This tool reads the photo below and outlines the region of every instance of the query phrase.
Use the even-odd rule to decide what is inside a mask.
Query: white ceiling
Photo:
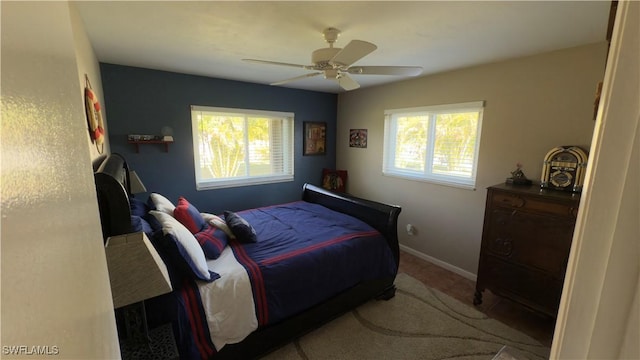
[[[243,57],[310,65],[312,51],[326,46],[321,33],[325,27],[335,27],[343,31],[335,47],[344,47],[350,40],[357,39],[375,43],[379,48],[353,65],[388,65],[421,66],[425,69],[421,76],[469,66],[598,42],[605,40],[610,1],[442,1],[357,1],[353,2],[311,1],[139,1],[84,1],[75,3],[98,58],[102,62],[266,84],[302,75],[311,71],[290,67],[245,63]],[[318,76],[286,84],[287,87],[335,93],[342,91],[336,83]],[[404,79],[392,76],[368,75],[351,75],[355,80],[365,87]]]

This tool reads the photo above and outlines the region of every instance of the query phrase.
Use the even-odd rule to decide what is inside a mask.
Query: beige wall
[[[593,114],[594,95],[598,82],[603,79],[605,65],[606,43],[601,43],[402,81],[388,85],[342,93],[339,97],[337,137],[337,168],[349,170],[348,191],[356,195],[401,205],[403,209],[399,222],[400,243],[422,256],[470,278],[476,274],[483,220],[486,187],[505,181],[518,162],[523,163],[525,175],[539,181],[543,159],[547,151],[558,145],[579,145],[589,149],[594,125]],[[401,108],[473,101],[486,100],[483,122],[477,177],[476,191],[426,183],[399,179],[382,175],[383,113],[385,109]],[[350,128],[364,128],[369,130],[368,149],[349,148],[348,133]],[[413,224],[419,231],[415,236],[409,236],[404,229],[407,223]]]
[[[551,358],[568,359],[640,359],[640,324],[638,295],[640,291],[640,124],[640,43],[637,38],[640,33],[640,1],[620,1],[618,9],[606,74],[604,80],[600,109],[596,123],[588,168],[568,265],[551,354]]]
[[[81,90],[80,96],[82,101],[84,101],[85,73],[88,77],[92,88],[98,97],[101,105],[101,112],[103,119],[105,128],[104,147],[100,148],[92,141],[88,131],[86,137],[89,144],[90,156],[92,160],[100,156],[100,149],[104,155],[110,152],[108,136],[107,116],[104,99],[99,63],[96,56],[87,34],[82,20],[75,6],[71,3],[70,8],[71,24],[73,32],[75,46],[77,67]]]
[[[1,6],[1,75],[2,79],[1,98],[1,192],[2,214],[1,220],[0,271],[2,289],[0,303],[2,358],[16,358],[8,353],[11,346],[40,346],[51,358],[68,359],[116,359],[120,357],[110,288],[103,245],[84,113],[72,27],[73,21],[68,2],[3,2]],[[25,355],[21,358],[43,358],[48,356]]]

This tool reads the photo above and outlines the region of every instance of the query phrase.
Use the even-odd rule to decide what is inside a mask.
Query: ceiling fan
[[[361,40],[353,40],[347,44],[344,48],[335,48],[333,45],[340,34],[340,30],[333,28],[327,28],[323,30],[323,37],[330,47],[315,50],[312,54],[312,61],[313,65],[305,65],[254,59],[243,59],[243,61],[255,63],[285,66],[301,68],[307,70],[313,70],[317,72],[310,73],[273,83],[270,85],[279,85],[298,80],[320,75],[324,75],[325,79],[331,79],[336,81],[344,90],[354,90],[361,86],[348,74],[367,75],[381,75],[414,76],[419,75],[422,71],[422,67],[414,66],[350,66],[355,62],[377,49],[377,45]]]

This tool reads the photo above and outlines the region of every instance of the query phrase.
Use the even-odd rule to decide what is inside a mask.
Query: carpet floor
[[[530,337],[499,322],[445,294],[430,288],[408,275],[401,273],[396,278],[397,293],[390,301],[370,301],[287,345],[267,355],[262,359],[273,360],[371,359],[392,359],[485,360],[492,359],[505,346],[514,359],[544,360],[548,358],[549,349]]]

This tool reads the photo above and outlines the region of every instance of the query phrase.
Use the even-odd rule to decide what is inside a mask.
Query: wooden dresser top
[[[492,189],[520,193],[524,195],[535,196],[540,196],[540,197],[558,200],[579,202],[580,198],[580,193],[575,193],[566,191],[562,191],[550,189],[541,189],[539,183],[534,183],[531,185],[515,185],[503,183],[491,186],[487,189]]]

